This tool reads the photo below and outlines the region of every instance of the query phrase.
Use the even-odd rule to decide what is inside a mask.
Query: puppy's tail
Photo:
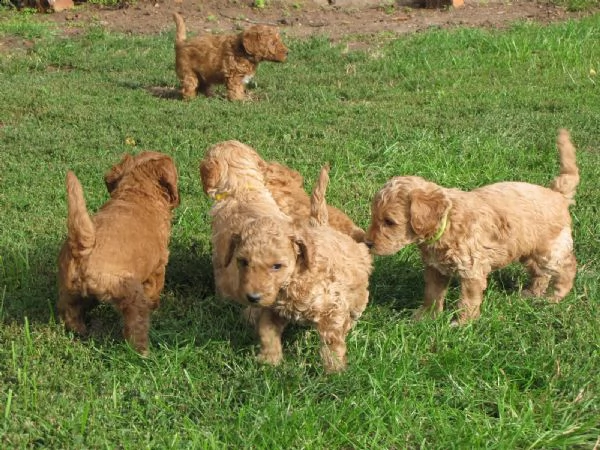
[[[327,164],[322,167],[320,174],[311,196],[311,209],[309,222],[311,226],[328,225],[328,211],[325,196],[326,190],[329,182],[329,178],[328,174],[331,167]]]
[[[184,42],[186,39],[186,29],[184,21],[181,15],[175,12],[173,15],[174,20],[176,25],[176,44],[180,44]]]
[[[569,132],[565,129],[560,129],[557,139],[557,144],[560,156],[560,175],[554,179],[550,186],[551,189],[562,194],[572,201],[580,180],[578,168],[576,163],[575,148],[571,141]]]
[[[95,228],[87,210],[82,187],[79,181],[73,172],[69,171],[66,178],[67,192],[68,214],[67,222],[69,247],[74,256],[83,256],[88,255],[95,243]]]

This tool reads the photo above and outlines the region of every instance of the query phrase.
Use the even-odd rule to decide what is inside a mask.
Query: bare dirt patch
[[[173,29],[172,12],[177,11],[183,15],[191,32],[230,32],[254,23],[266,23],[280,26],[286,36],[304,38],[316,35],[324,35],[336,41],[348,35],[362,35],[367,37],[383,32],[398,34],[420,31],[432,27],[449,27],[460,26],[501,28],[521,19],[546,23],[579,16],[549,3],[527,0],[474,0],[466,0],[464,7],[456,9],[450,8],[432,10],[420,8],[418,4],[404,3],[411,0],[334,0],[331,5],[329,0],[270,0],[263,9],[252,7],[253,0],[163,0],[157,1],[139,0],[131,2],[124,0],[116,7],[105,7],[88,3],[80,4],[73,10],[39,16],[43,20],[48,20],[58,23],[69,33],[93,23],[114,31],[137,34],[166,32]]]

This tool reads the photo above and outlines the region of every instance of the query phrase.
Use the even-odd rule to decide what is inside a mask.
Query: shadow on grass
[[[182,100],[182,96],[178,89],[170,87],[164,86],[148,86],[144,89],[155,97],[163,99],[172,100]]]
[[[374,270],[370,279],[370,303],[380,305],[389,305],[394,309],[412,309],[416,308],[421,304],[424,286],[423,279],[422,268],[413,265],[404,258],[392,257],[376,257],[374,263]]]

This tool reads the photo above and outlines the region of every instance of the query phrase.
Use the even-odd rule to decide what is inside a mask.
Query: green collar
[[[434,236],[433,236],[429,239],[425,240],[423,243],[427,245],[431,245],[435,243],[441,238],[447,227],[448,223],[448,218],[449,210],[446,212],[442,218],[440,227],[439,227]]]

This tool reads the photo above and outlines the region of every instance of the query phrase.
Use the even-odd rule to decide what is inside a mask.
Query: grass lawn
[[[232,103],[220,98],[182,102],[167,95],[179,86],[174,71],[173,32],[152,36],[126,36],[92,28],[73,38],[22,14],[0,12],[0,38],[14,45],[0,49],[0,442],[1,448],[448,448],[594,448],[600,437],[600,155],[600,15],[548,26],[521,23],[500,31],[471,29],[433,30],[397,38],[387,35],[368,40],[368,49],[352,52],[323,38],[289,42],[289,62],[259,66],[252,102]],[[255,147],[267,159],[277,160],[301,171],[309,190],[323,162],[332,163],[328,202],[345,210],[360,226],[368,226],[370,198],[393,175],[416,174],[446,186],[469,189],[500,180],[518,180],[547,185],[559,171],[555,140],[558,127],[571,129],[582,177],[572,214],[579,270],[574,290],[558,305],[520,298],[519,289],[528,279],[517,264],[492,274],[479,321],[458,329],[448,326],[458,297],[457,283],[450,288],[447,314],[436,320],[413,322],[410,312],[421,303],[422,267],[417,250],[409,246],[394,256],[376,258],[369,306],[348,340],[349,369],[341,375],[325,376],[319,357],[317,332],[296,326],[285,333],[284,363],[275,369],[256,363],[257,341],[239,316],[239,307],[214,299],[210,261],[209,202],[202,192],[197,165],[208,145],[235,138]],[[92,337],[84,340],[66,333],[55,315],[57,251],[66,233],[65,173],[72,168],[83,184],[89,209],[94,211],[108,199],[102,176],[126,152],[139,152],[145,148],[172,154],[179,168],[181,204],[175,213],[167,280],[160,309],[153,315],[150,356],[143,360],[122,341],[120,316],[109,307],[100,307],[91,314]],[[36,42],[31,48],[19,44],[25,39]]]

